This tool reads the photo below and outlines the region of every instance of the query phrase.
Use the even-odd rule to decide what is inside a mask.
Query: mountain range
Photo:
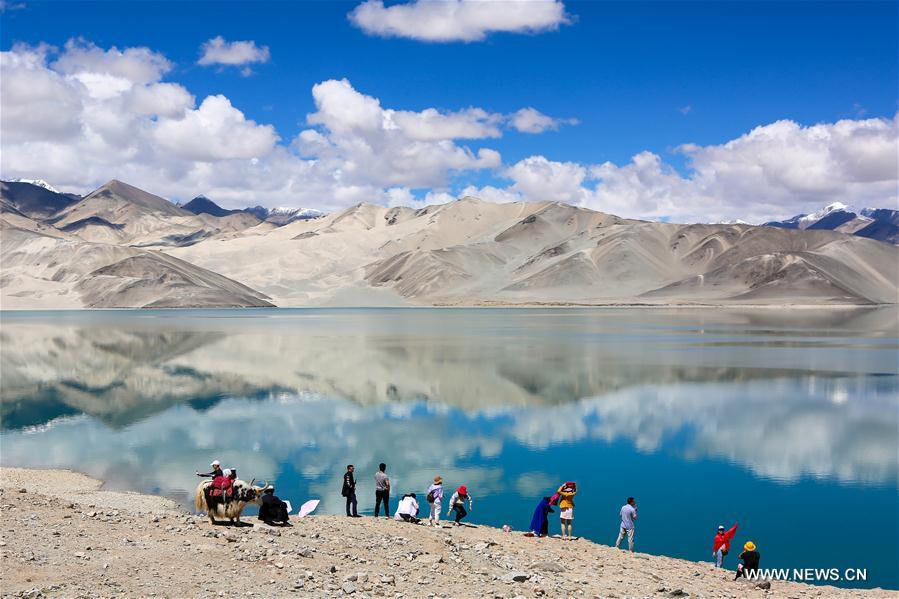
[[[896,304],[899,291],[899,248],[878,238],[895,243],[896,210],[852,212],[836,205],[816,214],[760,226],[741,224],[677,224],[631,220],[558,202],[496,204],[470,197],[418,209],[361,204],[330,215],[299,210],[225,210],[202,195],[181,206],[115,179],[82,198],[20,181],[0,185],[0,301],[5,309],[108,307],[188,307],[342,305],[729,304]],[[851,222],[864,220],[852,233],[874,226],[884,234],[848,235]]]
[[[207,197],[201,195],[194,198],[189,202],[180,207],[195,214],[208,214],[219,217],[242,213],[253,215],[261,221],[266,221],[279,226],[287,224],[296,220],[302,220],[321,217],[324,213],[316,209],[302,208],[280,207],[269,209],[262,206],[257,206],[250,208],[228,210],[221,207]]]
[[[786,220],[763,223],[768,226],[790,229],[811,230],[833,230],[841,232],[879,240],[894,244],[899,244],[899,210],[864,208],[857,210],[839,202],[835,202],[812,214],[800,214]]]

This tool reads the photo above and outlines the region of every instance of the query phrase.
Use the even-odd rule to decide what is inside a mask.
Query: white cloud
[[[147,48],[103,49],[85,41],[69,41],[61,51],[49,46],[16,46],[0,55],[4,94],[0,98],[0,174],[6,178],[43,178],[62,189],[85,192],[115,177],[174,199],[186,199],[203,192],[228,207],[251,205],[307,205],[332,211],[361,201],[417,205],[448,199],[453,191],[491,201],[558,200],[631,218],[670,218],[680,222],[742,220],[754,222],[811,211],[836,200],[857,206],[896,206],[899,136],[896,117],[849,120],[806,126],[783,120],[759,127],[726,143],[703,146],[687,143],[674,150],[685,158],[685,169],[678,171],[655,152],[641,151],[625,164],[558,161],[538,154],[505,166],[498,151],[482,145],[501,136],[505,128],[539,131],[564,123],[528,107],[508,115],[479,108],[404,110],[383,106],[379,99],[356,90],[347,80],[326,80],[311,88],[316,111],[306,117],[309,127],[290,140],[281,140],[273,126],[251,120],[224,95],[197,99],[182,85],[163,80],[173,65],[163,56]],[[490,170],[508,181],[475,188],[464,179],[481,170]]]
[[[119,50],[115,47],[104,50],[85,40],[69,40],[65,46],[65,50],[52,66],[55,71],[78,78],[83,75],[104,75],[115,78],[124,79],[134,84],[144,84],[160,80],[163,75],[171,70],[172,64],[162,55],[144,47],[130,48]]]
[[[493,32],[533,33],[557,30],[560,26],[571,21],[561,0],[415,0],[386,7],[381,0],[366,0],[347,15],[351,22],[370,35],[407,38],[428,42],[481,41]]]
[[[529,107],[518,110],[510,116],[510,125],[519,132],[536,134],[544,132],[548,130],[557,130],[561,125],[566,124],[574,125],[578,123],[577,119],[559,119],[551,117],[541,113],[533,108]]]
[[[173,118],[177,118],[184,115],[186,110],[193,108],[195,104],[195,98],[182,86],[172,83],[158,83],[150,85],[132,88],[128,101],[127,108],[134,113],[142,115],[158,115]]]
[[[163,119],[155,129],[154,136],[160,147],[167,149],[175,156],[190,160],[208,162],[232,159],[250,159],[270,154],[279,138],[271,125],[260,125],[245,118],[242,112],[234,108],[226,97],[217,95],[207,97],[197,110],[188,111],[183,119]]]
[[[202,54],[197,63],[204,66],[216,65],[239,66],[257,63],[267,63],[270,59],[270,52],[268,46],[257,46],[253,40],[228,42],[221,35],[204,42],[201,48]],[[242,71],[243,75],[251,74],[247,66]]]
[[[501,163],[500,154],[484,147],[476,152],[454,143],[454,139],[499,136],[495,123],[503,118],[477,108],[455,113],[441,113],[434,109],[418,112],[398,111],[382,108],[378,99],[358,92],[346,79],[325,81],[312,87],[317,111],[307,117],[308,124],[321,126],[321,130],[305,130],[296,138],[296,145],[303,155],[317,158],[316,168],[331,173],[338,182],[355,185],[367,184],[382,187],[429,187],[445,185],[452,172],[498,167]]]
[[[626,164],[620,166],[611,162],[595,165],[553,161],[541,156],[531,156],[509,167],[502,174],[512,182],[508,187],[467,188],[466,193],[500,201],[523,200],[535,201],[552,200],[562,201],[624,216],[651,219],[666,217],[682,222],[720,221],[739,218],[752,223],[812,211],[837,200],[858,206],[896,206],[899,177],[899,133],[896,118],[888,119],[847,120],[804,127],[792,121],[780,121],[756,128],[746,134],[723,144],[704,146],[685,144],[676,149],[687,157],[687,174],[681,174],[656,154],[648,151],[638,153]]]
[[[46,46],[18,46],[0,54],[3,80],[1,176],[47,178],[64,189],[84,193],[114,177],[174,199],[186,199],[203,192],[227,206],[264,205],[311,205],[332,211],[362,201],[389,203],[417,203],[411,188],[444,189],[462,172],[501,167],[500,154],[488,148],[469,149],[457,140],[497,138],[508,117],[475,107],[452,111],[429,108],[415,112],[382,107],[378,99],[356,91],[348,81],[325,81],[312,88],[316,111],[308,117],[309,127],[288,143],[281,143],[274,127],[250,119],[224,95],[196,98],[182,85],[162,80],[173,66],[165,57],[146,48],[102,49],[86,41],[71,41],[62,51]],[[431,193],[426,198],[445,197]]]

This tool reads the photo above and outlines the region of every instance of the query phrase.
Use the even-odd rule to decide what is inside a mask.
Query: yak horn
[[[251,481],[249,486],[253,486],[253,484],[255,481],[255,476]]]

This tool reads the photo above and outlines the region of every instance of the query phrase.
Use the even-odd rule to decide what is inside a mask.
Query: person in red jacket
[[[735,535],[738,525],[736,522],[730,529],[725,531],[725,527],[720,524],[713,542],[713,556],[715,559],[716,567],[721,568],[723,565],[723,558],[728,554],[730,547],[730,541]]]

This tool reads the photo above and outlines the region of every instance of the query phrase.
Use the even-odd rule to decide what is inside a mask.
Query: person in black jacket
[[[756,549],[756,545],[751,541],[744,543],[744,551],[738,556],[744,563],[739,565],[734,580],[738,580],[741,576],[749,578],[753,576],[758,570],[760,559],[760,554]]]
[[[346,515],[349,517],[360,517],[357,512],[357,502],[355,489],[356,483],[354,476],[354,466],[351,464],[347,466],[347,471],[343,478],[342,494],[346,499]]]
[[[275,523],[288,524],[288,516],[286,503],[274,495],[274,486],[268,485],[263,491],[261,499],[262,503],[259,509],[258,518],[270,526]]]
[[[214,460],[210,465],[212,469],[209,473],[201,473],[197,471],[196,476],[214,479],[217,477],[224,475],[219,460]]]

